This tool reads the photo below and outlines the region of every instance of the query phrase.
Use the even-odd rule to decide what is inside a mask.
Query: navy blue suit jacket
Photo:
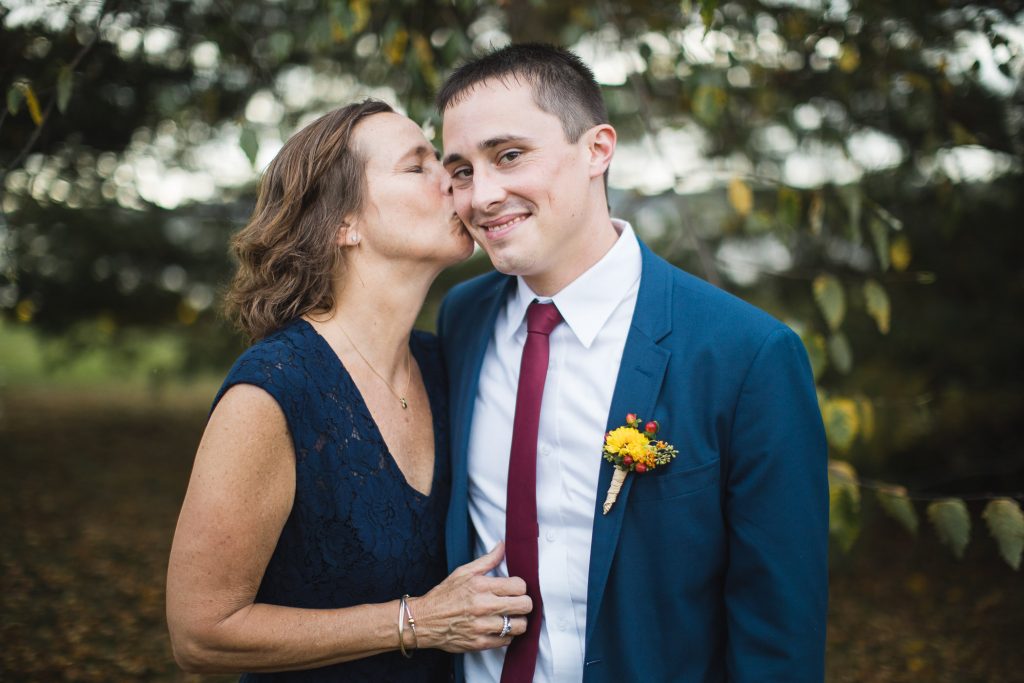
[[[589,570],[584,679],[588,683],[723,681],[823,681],[827,599],[828,506],[827,450],[811,372],[801,340],[785,325],[750,305],[674,267],[641,245],[643,264],[638,299],[616,384],[606,428],[623,426],[627,412],[661,422],[660,437],[676,446],[680,454],[669,465],[641,475],[629,474],[617,502],[606,516],[600,511],[614,468],[601,460]],[[491,272],[454,288],[443,302],[438,324],[450,382],[453,485],[446,540],[450,570],[473,559],[474,538],[467,505],[467,449],[480,369],[498,314],[515,279]],[[593,454],[578,454],[599,461],[602,443],[595,443]]]

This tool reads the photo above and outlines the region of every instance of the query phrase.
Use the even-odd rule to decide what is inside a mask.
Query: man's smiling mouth
[[[498,236],[510,230],[517,225],[530,217],[531,214],[525,213],[526,214],[507,215],[494,220],[476,224],[477,226],[488,234],[488,236]]]

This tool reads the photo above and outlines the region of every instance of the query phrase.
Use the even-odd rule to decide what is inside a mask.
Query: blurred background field
[[[544,39],[571,46],[594,68],[621,139],[610,177],[612,212],[633,222],[640,236],[665,258],[769,311],[799,331],[812,362],[830,445],[832,584],[828,681],[1024,681],[1024,589],[1020,567],[1024,546],[1024,192],[1024,16],[1018,2],[941,0],[660,0],[587,3],[522,0],[446,0],[372,3],[365,0],[138,0],[0,0],[0,362],[0,681],[191,680],[173,667],[163,621],[163,581],[170,538],[209,401],[244,342],[217,313],[231,269],[226,243],[251,212],[258,175],[291,133],[334,106],[372,95],[407,111],[442,146],[431,94],[448,71],[464,57],[511,40]],[[480,254],[441,275],[418,322],[429,330],[441,297],[452,284],[489,268]]]
[[[4,681],[235,681],[235,677],[187,676],[174,666],[164,620],[164,577],[171,536],[215,382],[202,381],[190,386],[171,386],[156,394],[142,382],[90,387],[79,383],[9,386],[0,396],[0,442],[3,446],[4,477],[0,477],[0,670]],[[962,561],[954,558],[931,534],[909,540],[895,523],[874,511],[866,521],[864,536],[849,555],[835,554],[832,565],[827,667],[829,682],[881,682],[990,683],[1020,681],[1022,660],[1019,635],[1024,627],[1024,597],[1019,574],[994,561],[986,540],[970,545]]]

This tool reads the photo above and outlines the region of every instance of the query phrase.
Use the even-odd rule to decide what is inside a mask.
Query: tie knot
[[[551,332],[563,319],[554,303],[541,303],[535,300],[529,306],[527,312],[527,325],[528,333],[536,333],[548,336]]]

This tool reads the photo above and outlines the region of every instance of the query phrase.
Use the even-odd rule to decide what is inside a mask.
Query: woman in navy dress
[[[503,646],[524,630],[530,602],[521,579],[485,576],[502,559],[502,547],[447,576],[443,532],[450,482],[447,448],[446,394],[438,345],[432,336],[411,329],[430,286],[440,270],[469,256],[473,244],[454,213],[448,177],[418,126],[385,104],[369,100],[328,113],[292,137],[265,171],[252,220],[233,240],[240,267],[228,295],[229,310],[255,343],[235,362],[218,394],[198,451],[173,542],[166,585],[168,622],[175,658],[185,670],[203,672],[246,672],[243,681],[449,681],[452,653]]]

